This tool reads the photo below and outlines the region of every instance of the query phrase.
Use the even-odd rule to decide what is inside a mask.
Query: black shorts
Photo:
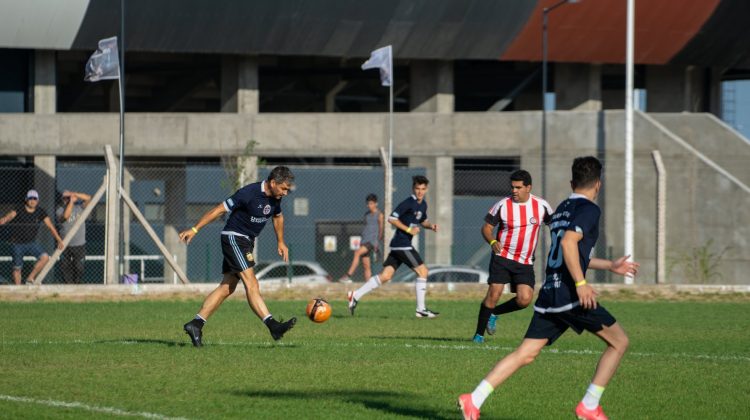
[[[489,271],[488,284],[502,284],[511,283],[511,291],[515,293],[517,284],[524,284],[530,286],[533,290],[535,283],[535,277],[533,265],[523,264],[497,255],[493,253],[490,260]]]
[[[221,241],[223,256],[222,273],[238,273],[254,267],[255,263],[253,254],[254,244],[254,239],[242,236],[234,235],[229,235],[221,234]]]
[[[413,249],[409,250],[392,250],[383,264],[384,267],[391,266],[396,270],[400,267],[401,264],[406,264],[409,268],[413,269],[423,264],[421,257],[417,251]]]
[[[551,345],[558,338],[569,328],[572,328],[577,334],[581,334],[584,330],[595,333],[603,329],[604,326],[612,326],[617,320],[603,307],[598,304],[596,309],[586,310],[579,306],[568,311],[557,313],[540,313],[535,311],[525,336],[525,338],[538,339],[549,339],[547,345]]]

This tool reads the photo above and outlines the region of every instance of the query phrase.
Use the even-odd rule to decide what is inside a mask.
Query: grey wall
[[[712,238],[715,250],[725,250],[724,261],[718,268],[723,277],[713,282],[748,283],[744,273],[750,271],[750,255],[746,238],[750,236],[750,195],[701,161],[667,135],[670,127],[743,180],[750,178],[750,146],[716,120],[701,114],[676,114],[656,115],[667,124],[663,129],[638,114],[635,120],[635,256],[642,264],[642,274],[637,282],[652,283],[655,277],[656,177],[650,151],[661,150],[668,172],[668,217],[667,252],[673,262],[694,248],[705,247]],[[387,114],[260,114],[247,116],[228,114],[127,114],[127,152],[132,156],[223,156],[241,152],[247,140],[260,142],[255,149],[260,156],[377,156],[377,149],[386,142]],[[534,193],[541,193],[540,112],[512,112],[508,113],[465,113],[447,114],[425,113],[395,114],[395,155],[412,157],[521,156],[521,165],[530,171],[535,180]],[[597,251],[601,257],[611,251],[615,256],[623,254],[624,112],[567,111],[549,113],[546,198],[554,207],[569,194],[569,169],[573,157],[592,154],[605,162],[605,187],[599,200],[604,210],[602,237]],[[7,155],[101,155],[103,144],[117,144],[118,115],[68,114],[44,115],[0,114],[0,150]],[[679,283],[688,281],[678,268],[668,280]]]

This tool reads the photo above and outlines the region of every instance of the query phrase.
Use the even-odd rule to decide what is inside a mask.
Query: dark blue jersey
[[[254,238],[258,236],[264,227],[267,221],[273,216],[281,213],[281,200],[264,194],[265,181],[249,184],[238,190],[230,197],[224,201],[224,207],[230,213],[222,234],[238,234]]]
[[[560,204],[553,215],[550,223],[551,243],[547,264],[545,279],[534,307],[535,311],[543,313],[548,312],[563,312],[579,305],[575,283],[564,261],[561,245],[562,238],[567,231],[575,231],[583,235],[582,239],[578,242],[579,262],[584,276],[593,254],[594,247],[599,235],[599,222],[601,211],[597,205],[582,195],[574,193]]]
[[[389,219],[397,219],[405,225],[409,227],[421,225],[427,218],[427,205],[424,199],[420,204],[414,195],[411,196],[399,204],[389,217]],[[413,235],[406,232],[400,229],[397,229],[390,243],[391,250],[409,250],[413,248],[411,242]]]

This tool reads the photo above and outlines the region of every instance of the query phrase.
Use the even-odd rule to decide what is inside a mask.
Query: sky
[[[724,110],[723,120],[734,127],[738,131],[744,135],[746,139],[750,139],[750,80],[725,82],[724,91]],[[734,92],[734,116],[728,115],[726,111],[729,107],[727,103],[728,99],[727,90],[733,88]]]

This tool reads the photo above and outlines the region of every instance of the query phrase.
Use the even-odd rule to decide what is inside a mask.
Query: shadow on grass
[[[285,391],[251,390],[240,391],[232,389],[231,394],[239,397],[266,398],[277,400],[289,399],[298,400],[328,400],[359,404],[366,408],[379,411],[386,415],[396,415],[434,419],[455,419],[457,415],[451,415],[444,411],[438,411],[425,407],[420,407],[415,395],[401,392],[367,391],[334,390],[328,391]]]

